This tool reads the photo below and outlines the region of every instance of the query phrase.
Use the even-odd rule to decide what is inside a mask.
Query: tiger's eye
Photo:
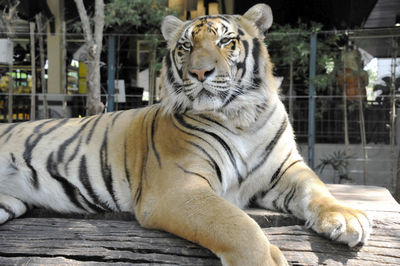
[[[191,43],[189,42],[185,42],[181,44],[184,49],[188,51],[191,49]]]
[[[229,38],[225,37],[226,38],[222,38],[220,41],[221,46],[222,45],[226,45],[230,43],[232,40],[233,39]]]

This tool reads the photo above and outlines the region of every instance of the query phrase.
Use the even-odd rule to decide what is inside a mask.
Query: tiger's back
[[[146,127],[142,119],[143,114],[152,110],[139,109],[83,118],[69,119],[53,119],[6,125],[2,125],[0,129],[0,192],[13,196],[31,205],[44,207],[61,212],[133,211],[133,203],[131,199],[130,178],[136,174],[128,171],[127,155],[134,150],[133,155],[142,156],[140,151],[145,135]],[[141,164],[137,166],[133,168],[141,168]]]

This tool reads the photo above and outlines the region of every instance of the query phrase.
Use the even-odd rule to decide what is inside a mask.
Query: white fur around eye
[[[185,42],[184,42],[181,44],[182,48],[188,51],[192,50],[191,49],[191,43],[187,41]]]
[[[219,43],[221,46],[222,47],[228,45],[232,40],[232,38],[225,37],[223,38],[219,41]]]

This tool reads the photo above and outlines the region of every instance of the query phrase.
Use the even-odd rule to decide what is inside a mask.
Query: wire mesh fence
[[[310,36],[312,32],[306,31],[280,31],[278,27],[267,36],[266,41],[272,60],[275,65],[274,74],[282,80],[281,97],[289,113],[300,149],[307,159],[309,131],[309,98],[310,82],[315,86],[315,112],[311,115],[315,121],[315,146],[316,150],[315,165],[320,166],[318,171],[324,180],[330,182],[351,182],[361,184],[383,185],[393,191],[396,186],[399,133],[397,117],[398,99],[400,87],[400,63],[398,45],[400,38],[400,29],[344,31],[318,31],[317,36],[315,78],[310,80]],[[40,37],[48,38],[47,34],[28,34],[29,30],[24,33],[19,32],[13,40],[12,50],[0,45],[0,49],[6,53],[14,55],[12,59],[0,59],[0,122],[20,122],[35,119],[69,117],[82,117],[86,115],[87,69],[83,37],[78,34],[53,34],[64,40],[56,48],[48,44],[41,48],[39,44]],[[160,61],[165,48],[165,43],[157,41],[158,48],[154,49],[154,43],[148,36],[127,34],[111,35],[105,34],[104,39],[104,47],[101,59],[101,100],[108,107],[112,99],[114,111],[138,108],[160,100],[158,74],[161,66]],[[109,43],[107,38],[116,37],[114,47],[114,88],[111,93],[109,88],[108,72],[111,67],[108,60]],[[57,50],[59,58],[51,58]],[[159,40],[161,36],[150,36]]]

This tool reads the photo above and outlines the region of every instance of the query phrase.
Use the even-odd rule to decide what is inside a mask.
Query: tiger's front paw
[[[333,204],[335,205],[321,207],[319,214],[314,219],[308,220],[306,225],[318,233],[332,240],[348,244],[351,248],[359,244],[364,244],[368,239],[372,230],[372,223],[366,214],[362,211],[339,205],[340,204]]]

